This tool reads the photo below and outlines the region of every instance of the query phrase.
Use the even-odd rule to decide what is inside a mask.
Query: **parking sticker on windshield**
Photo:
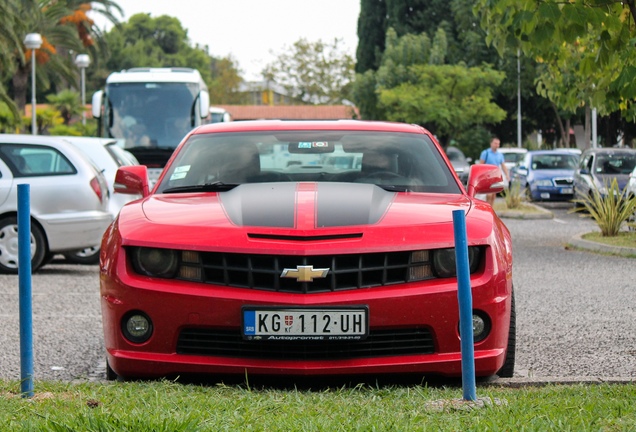
[[[191,165],[184,165],[186,166],[181,166],[176,168],[170,178],[171,182],[173,180],[177,180],[185,178],[188,172],[191,167]]]

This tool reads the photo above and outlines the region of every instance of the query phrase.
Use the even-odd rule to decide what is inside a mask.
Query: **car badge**
[[[285,278],[294,278],[298,282],[312,282],[314,278],[322,278],[326,277],[330,269],[326,268],[314,269],[312,265],[299,265],[295,269],[285,268],[282,273],[280,277]]]

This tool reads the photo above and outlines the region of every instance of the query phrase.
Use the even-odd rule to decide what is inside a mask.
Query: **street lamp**
[[[42,38],[40,34],[36,33],[30,33],[26,35],[24,40],[24,44],[26,48],[31,50],[31,55],[32,71],[31,76],[32,98],[31,102],[32,106],[32,134],[37,136],[36,109],[36,84],[35,75],[36,71],[35,60],[35,51],[41,47],[42,43]]]
[[[82,124],[86,125],[85,97],[85,70],[90,64],[90,59],[89,55],[85,54],[78,54],[75,59],[75,63],[78,68],[80,68],[81,74],[81,93],[82,115]]]

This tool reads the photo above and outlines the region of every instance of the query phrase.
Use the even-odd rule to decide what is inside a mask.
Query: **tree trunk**
[[[586,149],[590,148],[591,126],[591,110],[588,104],[586,104],[585,107],[585,114],[584,137],[584,148]]]
[[[20,66],[16,71],[12,78],[13,89],[14,95],[14,100],[21,114],[24,115],[25,113],[25,108],[27,101],[27,92],[29,80],[29,69],[25,66]]]
[[[560,130],[561,142],[563,142],[565,138],[566,134],[563,124],[562,120],[558,112],[558,110],[555,104],[551,102],[551,105],[555,113],[555,117]],[[555,145],[553,144],[553,142],[551,146]]]

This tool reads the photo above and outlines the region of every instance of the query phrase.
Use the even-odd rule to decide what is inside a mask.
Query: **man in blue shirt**
[[[500,141],[496,136],[491,140],[490,146],[491,147],[483,151],[480,156],[480,163],[494,165],[500,167],[506,177],[509,178],[509,174],[505,162],[504,155],[496,150],[500,147]],[[486,201],[493,207],[496,195],[497,194],[487,194]]]

